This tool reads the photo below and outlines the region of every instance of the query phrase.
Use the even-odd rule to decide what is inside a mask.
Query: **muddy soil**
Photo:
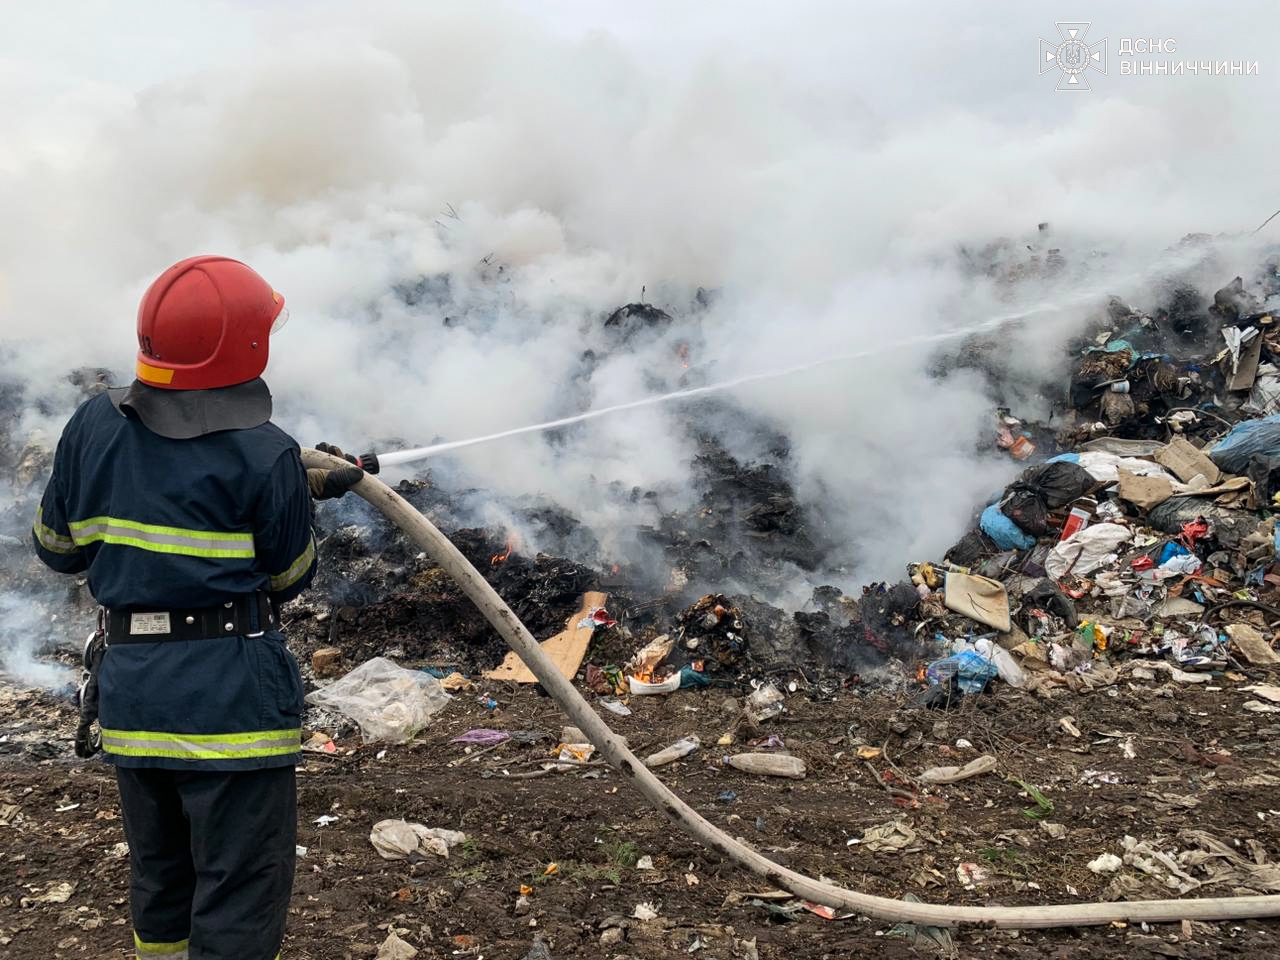
[[[1208,690],[1137,684],[1044,700],[1001,686],[948,712],[904,709],[906,697],[841,691],[834,699],[789,695],[786,714],[752,729],[726,701],[735,692],[714,688],[631,700],[631,717],[605,716],[642,756],[691,732],[701,736],[703,749],[661,771],[662,778],[718,825],[790,867],[868,892],[956,904],[1045,904],[1110,898],[1128,881],[1130,898],[1169,895],[1132,867],[1099,876],[1086,866],[1102,853],[1120,854],[1126,834],[1172,853],[1185,848],[1179,830],[1201,828],[1253,859],[1247,840],[1257,841],[1271,861],[1280,858],[1280,717],[1243,710],[1242,682],[1223,679]],[[483,686],[501,705],[490,712],[465,692],[411,745],[368,745],[343,737],[336,755],[308,754],[300,770],[300,856],[283,955],[288,958],[372,958],[392,928],[425,958],[524,958],[539,937],[554,958],[809,958],[946,956],[939,947],[894,936],[890,924],[862,918],[826,920],[792,902],[759,898],[769,887],[676,831],[605,766],[542,774],[540,765],[558,742],[563,717],[534,689]],[[72,708],[54,696],[9,688],[0,691],[0,955],[13,958],[130,957],[126,849],[110,767],[71,758]],[[1280,921],[1020,932],[954,931],[952,956],[1029,958],[1274,957],[1280,954]],[[383,861],[369,843],[370,826],[387,817],[464,831],[469,839],[446,859]],[[805,780],[768,779],[726,768],[716,741],[730,732],[737,748],[774,733],[809,766]],[[1000,758],[996,773],[921,792],[909,780],[927,767],[965,762],[982,752]],[[870,852],[849,841],[892,819],[908,824],[917,838],[903,853]],[[474,726],[544,733],[535,743],[508,742],[483,754],[448,741]],[[966,884],[959,865],[976,864],[988,879]],[[1051,811],[1036,803],[1011,777],[1038,787]],[[1232,894],[1230,883],[1196,890],[1205,897]],[[640,904],[652,905],[657,919],[634,919]],[[1078,738],[1058,723],[1072,716]]]

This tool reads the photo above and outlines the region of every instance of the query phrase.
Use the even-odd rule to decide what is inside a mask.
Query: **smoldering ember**
[[[1217,290],[1172,277],[1149,304],[1102,296],[1083,309],[1069,346],[1044,362],[1046,413],[1034,419],[1017,409],[1005,329],[929,346],[931,377],[978,376],[990,401],[990,427],[973,457],[1001,466],[1012,480],[977,503],[949,549],[867,583],[850,582],[820,498],[798,490],[787,436],[722,394],[687,400],[693,493],[614,484],[610,497],[649,504],[655,521],[630,530],[619,553],[566,505],[535,493],[500,504],[505,521],[476,526],[478,490],[460,484],[431,459],[402,469],[393,489],[449,536],[615,733],[714,826],[780,865],[864,893],[956,906],[1132,905],[1145,900],[1280,894],[1277,631],[1280,626],[1280,259],[1227,265]],[[813,903],[676,830],[566,717],[445,569],[372,505],[351,497],[317,504],[319,574],[312,589],[283,609],[283,627],[306,680],[298,864],[284,950],[288,956],[707,957],[950,956],[1275,956],[1280,928],[1262,919],[1082,922],[1040,931],[888,921]],[[8,373],[0,387],[0,463],[13,491],[0,531],[0,583],[9,633],[0,698],[0,942],[11,956],[120,956],[129,856],[105,766],[73,756],[78,643],[96,615],[83,579],[55,585],[30,553],[30,526],[55,450],[13,428],[30,398],[22,380]],[[617,345],[673,322],[674,308],[646,302],[600,308],[597,321]],[[84,397],[113,384],[107,370],[76,369],[66,380]],[[734,456],[712,424],[753,432],[756,457]],[[999,269],[1051,271],[1063,266],[1035,256]],[[685,350],[682,387],[700,384],[696,356]]]

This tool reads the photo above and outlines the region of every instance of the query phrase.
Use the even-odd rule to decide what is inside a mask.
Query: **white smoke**
[[[81,364],[129,374],[139,293],[169,263],[197,252],[220,252],[247,260],[287,296],[294,320],[275,340],[269,375],[280,421],[305,443],[397,437],[413,445],[494,432],[680,387],[677,344],[691,342],[691,376],[717,380],[887,344],[1059,300],[1072,306],[1040,313],[1008,335],[1008,361],[1036,383],[1055,372],[1065,334],[1089,312],[1078,287],[999,289],[964,276],[957,251],[1003,236],[1043,247],[1034,226],[1048,220],[1076,270],[1105,250],[1098,274],[1132,284],[1111,291],[1141,303],[1152,291],[1141,273],[1187,231],[1240,233],[1275,208],[1272,111],[1280,68],[1258,42],[1280,23],[1275,5],[1109,5],[1097,11],[1093,37],[1177,37],[1177,59],[1261,61],[1258,76],[1121,76],[1114,38],[1109,72],[1086,94],[1061,94],[1032,66],[1037,37],[1055,37],[1052,9],[1022,5],[674,4],[153,3],[104,6],[86,2],[10,9],[0,45],[0,210],[0,338],[36,395],[54,397],[38,420],[55,433],[70,396],[59,378]],[[957,537],[975,501],[1009,478],[1013,463],[973,455],[990,434],[991,400],[975,376],[927,377],[930,349],[908,349],[734,391],[733,402],[790,436],[800,488],[860,564],[856,576],[895,576],[905,560],[936,555]],[[608,543],[640,516],[608,493],[608,483],[680,489],[692,454],[677,405],[602,418],[557,439],[524,436],[452,455],[445,468],[501,497],[544,494],[587,518]],[[621,349],[601,327],[608,310],[642,296],[677,316],[670,332]],[[711,306],[691,315],[696,288],[719,291]],[[1249,263],[1228,262],[1221,283]]]

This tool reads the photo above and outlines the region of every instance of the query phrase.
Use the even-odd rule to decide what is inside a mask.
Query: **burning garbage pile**
[[[947,706],[1002,682],[1050,696],[1057,688],[1086,689],[1113,682],[1125,671],[1170,669],[1173,678],[1272,662],[1270,617],[1280,620],[1274,510],[1280,507],[1280,326],[1269,311],[1280,288],[1273,270],[1248,287],[1238,278],[1209,298],[1180,287],[1151,315],[1113,298],[1072,346],[1072,371],[1047,423],[1024,421],[1009,407],[996,410],[988,455],[1024,465],[1022,473],[975,513],[975,526],[941,557],[913,563],[901,583],[819,587],[795,610],[761,600],[824,570],[832,545],[818,512],[791,487],[786,437],[763,434],[759,460],[739,460],[709,432],[698,436],[693,502],[665,509],[662,491],[620,493],[653,502],[659,519],[639,529],[635,557],[605,558],[593,534],[567,510],[536,501],[508,505],[518,525],[544,548],[533,549],[516,529],[477,528],[467,500],[478,492],[440,487],[428,471],[399,485],[400,494],[433,518],[535,634],[563,646],[565,672],[610,701],[695,687],[777,683],[823,697],[845,686],[903,682],[919,691],[918,706]],[[418,665],[445,679],[533,681],[503,670],[506,647],[449,578],[363,503],[324,504],[316,515],[322,560],[315,588],[286,611],[291,642],[321,681],[381,656]],[[664,325],[667,315],[635,303],[610,315],[610,329]],[[8,590],[24,589],[16,567],[8,565]],[[10,507],[15,516],[34,507],[29,494]],[[46,446],[10,458],[35,463]]]

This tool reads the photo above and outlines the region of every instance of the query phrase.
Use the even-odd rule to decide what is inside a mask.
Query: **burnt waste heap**
[[[834,545],[819,508],[796,494],[787,437],[756,423],[752,458],[733,455],[715,425],[747,418],[716,397],[691,401],[694,498],[614,484],[609,493],[622,501],[647,500],[657,520],[635,531],[627,556],[606,556],[592,531],[563,506],[532,496],[505,505],[514,529],[474,526],[474,504],[487,493],[457,485],[430,468],[397,485],[400,493],[444,530],[540,640],[564,629],[591,591],[605,594],[579,681],[602,695],[625,694],[630,680],[655,683],[680,674],[694,684],[743,685],[771,679],[818,696],[856,685],[910,685],[956,693],[963,666],[934,670],[985,640],[988,668],[977,688],[997,676],[1037,689],[1104,682],[1124,657],[1175,657],[1182,670],[1192,656],[1239,660],[1218,629],[1227,604],[1265,631],[1269,607],[1280,604],[1271,513],[1280,498],[1280,428],[1249,440],[1228,463],[1212,453],[1250,421],[1265,425],[1280,412],[1280,306],[1276,264],[1269,263],[1209,294],[1175,282],[1150,313],[1113,298],[1099,306],[1062,358],[1068,376],[1040,386],[1053,414],[1039,423],[1017,418],[996,334],[940,349],[931,363],[935,378],[976,371],[985,378],[994,413],[990,444],[975,454],[1025,468],[992,504],[975,504],[971,527],[942,558],[921,558],[900,581],[853,587],[829,561]],[[289,638],[311,684],[314,652],[332,650],[342,671],[379,655],[439,673],[476,677],[501,662],[507,648],[451,580],[365,503],[351,498],[316,509],[321,566],[316,585],[283,612]],[[0,380],[0,468],[10,489],[0,505],[0,598],[40,614],[20,653],[7,638],[3,671],[21,684],[23,657],[40,656],[70,662],[92,619],[92,603],[82,582],[61,583],[39,569],[28,545],[30,525],[51,459],[51,440],[18,435],[19,412],[30,402],[22,382]],[[629,304],[601,321],[618,344],[672,326],[671,313],[646,304]],[[790,609],[760,599],[832,578]],[[110,382],[104,371],[80,371],[71,380],[84,395]],[[661,660],[638,665],[635,654],[657,642]]]

